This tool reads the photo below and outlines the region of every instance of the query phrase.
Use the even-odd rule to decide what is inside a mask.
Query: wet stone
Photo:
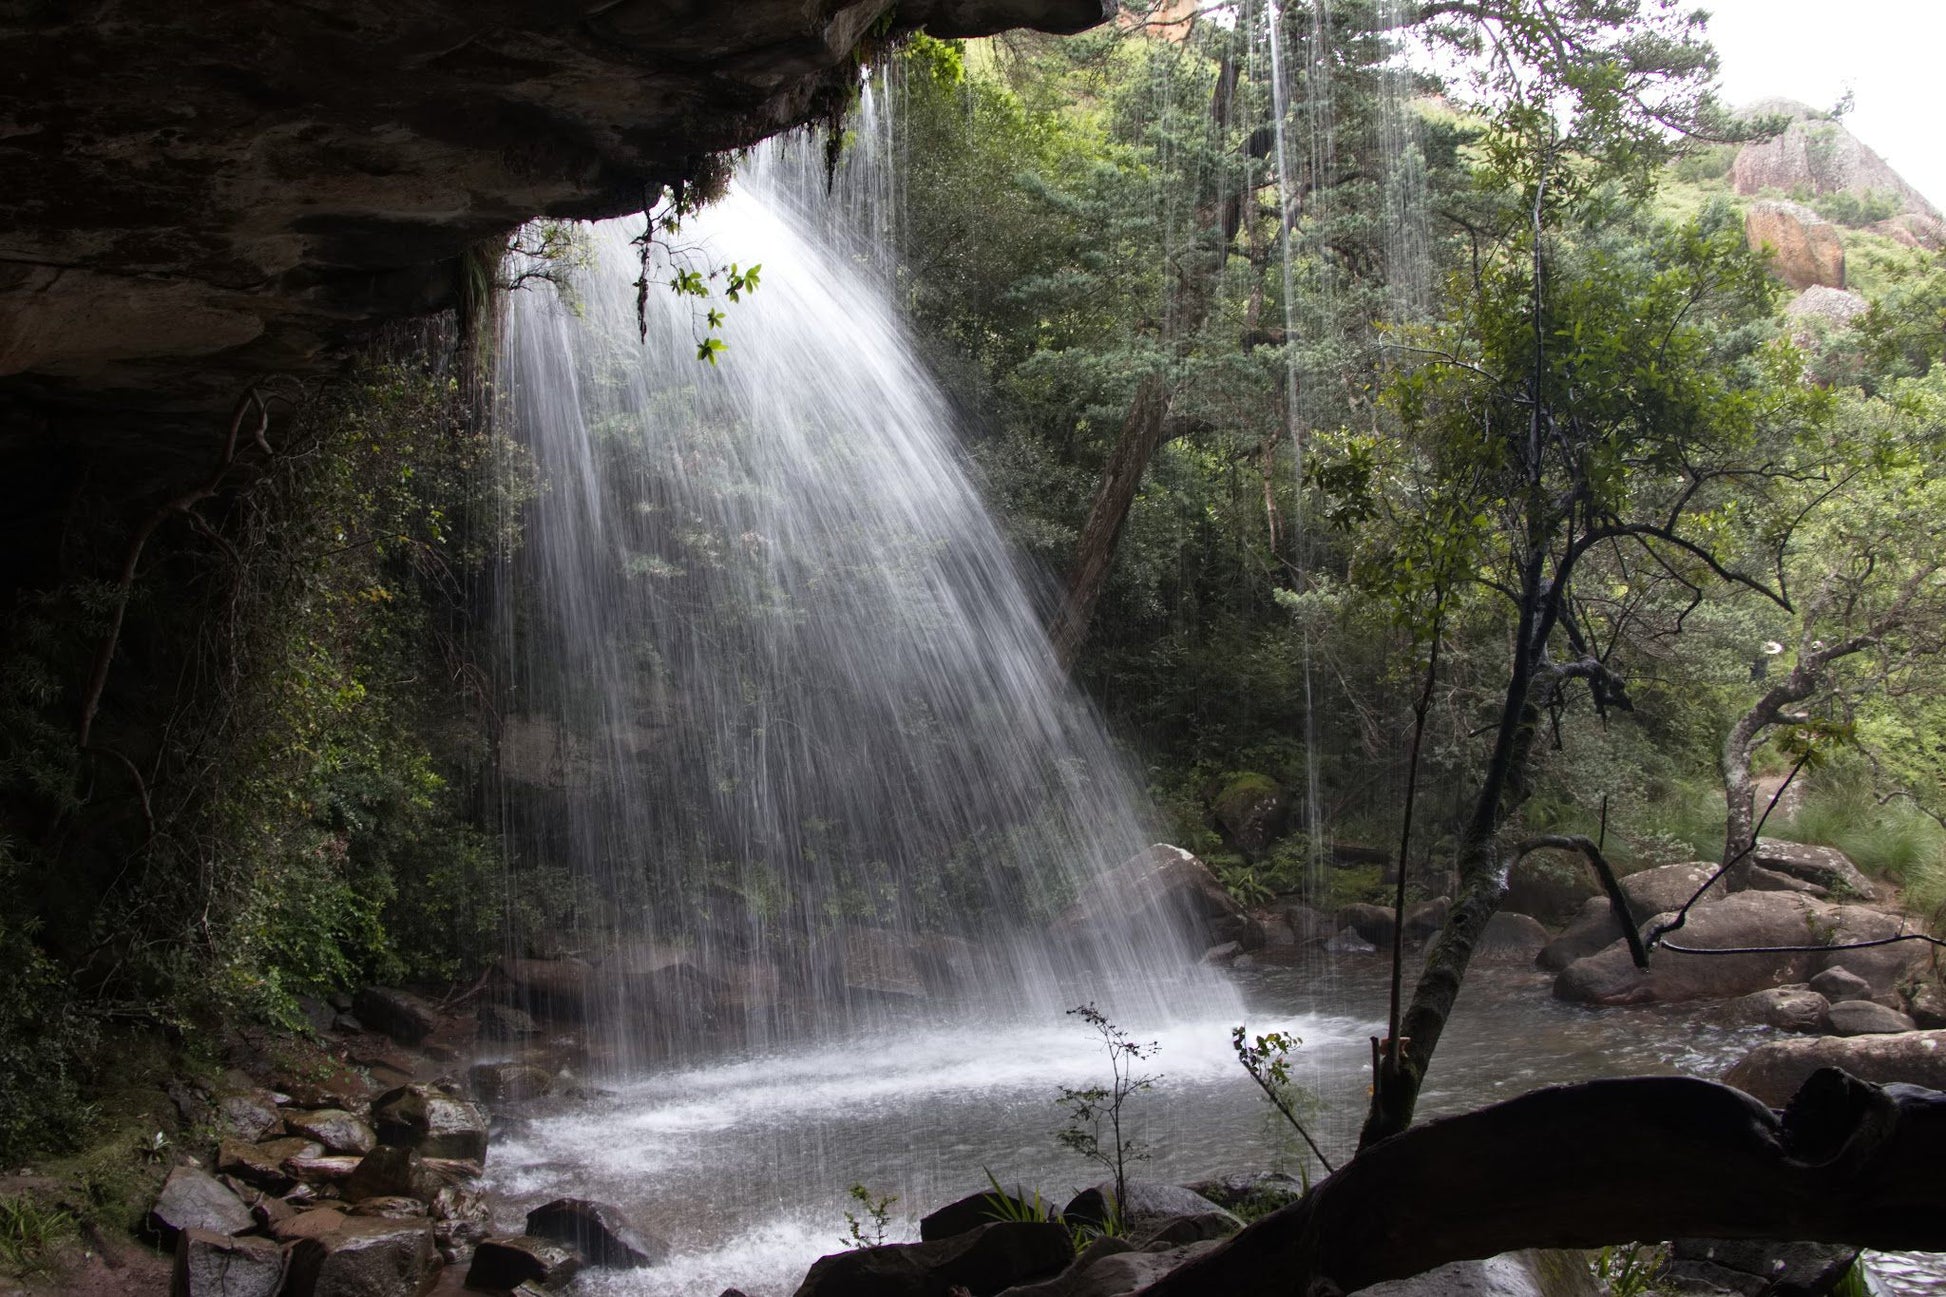
[[[465,1284],[470,1288],[496,1290],[515,1289],[526,1283],[535,1283],[547,1288],[556,1288],[566,1283],[580,1269],[580,1261],[568,1248],[548,1240],[523,1236],[482,1241],[474,1251]]]
[[[148,1216],[148,1227],[157,1236],[171,1245],[182,1230],[195,1229],[222,1236],[246,1233],[255,1227],[255,1221],[240,1199],[213,1176],[197,1168],[180,1166],[169,1174]]]
[[[341,1109],[325,1109],[311,1112],[287,1111],[284,1115],[285,1126],[296,1135],[313,1138],[335,1154],[363,1156],[377,1145],[377,1138],[371,1126],[361,1118]]]
[[[607,1268],[635,1268],[655,1265],[667,1257],[667,1245],[637,1229],[615,1206],[591,1200],[562,1197],[529,1212],[526,1221],[527,1235],[559,1242],[573,1249],[586,1265]]]
[[[193,1228],[182,1230],[177,1237],[171,1297],[275,1297],[284,1279],[285,1260],[282,1248],[270,1239],[233,1237]]]

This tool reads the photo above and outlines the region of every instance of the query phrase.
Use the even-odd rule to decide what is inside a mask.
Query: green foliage
[[[8,1198],[0,1198],[0,1269],[22,1276],[46,1274],[53,1248],[75,1229],[73,1216],[60,1208],[47,1206],[31,1195],[23,1194]]]
[[[894,1195],[873,1195],[864,1185],[855,1183],[846,1192],[863,1214],[847,1210],[844,1214],[848,1234],[840,1241],[846,1248],[859,1249],[881,1246],[885,1243],[892,1205],[898,1200]]]
[[[1874,191],[1860,195],[1845,189],[1826,194],[1794,196],[1807,203],[1823,217],[1838,224],[1857,228],[1871,225],[1890,218],[1903,209],[1898,195]]]
[[[71,981],[34,941],[33,927],[20,921],[30,910],[25,866],[0,838],[0,1166],[12,1165],[30,1156],[68,1151],[87,1133],[95,1114],[84,1098],[84,1088],[98,1039],[97,1026],[88,1006],[80,1002]]]
[[[1589,1258],[1589,1272],[1611,1297],[1641,1297],[1654,1290],[1657,1277],[1667,1262],[1667,1247],[1660,1244],[1648,1245],[1638,1244],[1604,1246]]]
[[[1331,1164],[1300,1116],[1300,1108],[1316,1109],[1316,1098],[1301,1092],[1293,1083],[1290,1068],[1290,1055],[1303,1042],[1292,1034],[1276,1032],[1249,1037],[1242,1025],[1232,1029],[1232,1048],[1240,1064],[1290,1128],[1298,1134],[1326,1173],[1331,1173]],[[1301,1162],[1300,1167],[1301,1178],[1307,1192],[1312,1180],[1309,1162]]]

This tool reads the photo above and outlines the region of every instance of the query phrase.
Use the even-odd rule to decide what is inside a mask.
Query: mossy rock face
[[[1289,819],[1290,799],[1287,790],[1272,777],[1256,772],[1235,772],[1222,777],[1219,790],[1211,801],[1212,814],[1225,835],[1246,855],[1261,851],[1283,831]]]

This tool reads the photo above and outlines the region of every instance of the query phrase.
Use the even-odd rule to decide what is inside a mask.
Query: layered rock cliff
[[[1071,32],[1103,20],[1103,0],[507,0],[188,5],[156,0],[14,5],[0,40],[0,296],[0,404],[19,436],[23,408],[205,412],[223,407],[256,375],[328,371],[342,347],[375,321],[434,310],[453,301],[456,256],[534,216],[601,217],[627,213],[709,153],[736,148],[827,114],[851,92],[861,46],[917,28],[950,38],[1021,26]]]

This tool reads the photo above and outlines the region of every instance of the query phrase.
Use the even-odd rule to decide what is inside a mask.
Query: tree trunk
[[[1152,374],[1141,380],[1081,533],[1062,604],[1049,631],[1062,670],[1070,670],[1088,636],[1094,612],[1111,569],[1116,544],[1148,464],[1163,438],[1167,401],[1161,376]]]
[[[1910,1087],[1881,1090],[1833,1068],[1813,1074],[1781,1117],[1745,1093],[1689,1078],[1636,1078],[1543,1089],[1486,1109],[1425,1124],[1367,1149],[1300,1200],[1256,1221],[1226,1243],[1143,1288],[1144,1297],[1332,1297],[1457,1260],[1483,1258],[1522,1247],[1584,1247],[1684,1236],[1819,1241],[1898,1250],[1946,1250],[1946,1185],[1937,1172],[1946,1153],[1946,1095]]]

